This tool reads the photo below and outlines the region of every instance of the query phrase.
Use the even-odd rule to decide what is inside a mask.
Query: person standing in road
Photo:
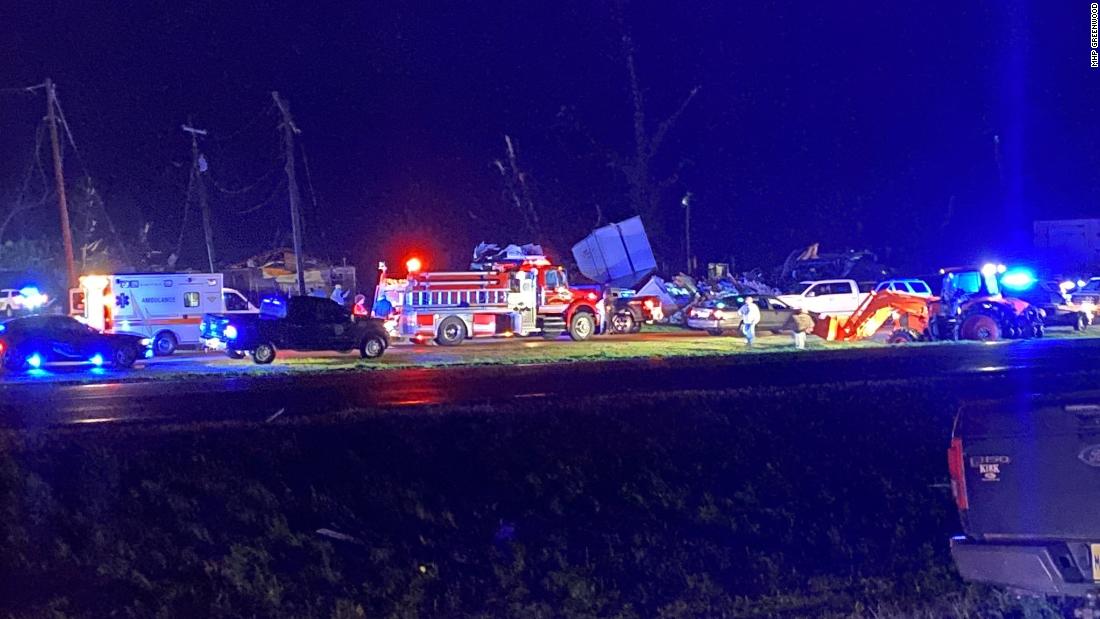
[[[739,308],[738,312],[741,317],[741,330],[747,342],[747,347],[752,348],[754,344],[756,326],[759,322],[761,317],[760,310],[752,297],[749,296],[745,298],[743,305]]]
[[[806,338],[808,333],[812,332],[814,325],[813,319],[805,309],[799,308],[791,317],[794,342],[796,350],[804,350],[806,345]]]

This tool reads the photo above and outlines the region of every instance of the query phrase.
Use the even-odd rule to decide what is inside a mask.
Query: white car
[[[924,281],[920,279],[892,279],[881,282],[875,287],[874,292],[879,292],[885,290],[913,295],[923,297],[933,297],[931,287]]]
[[[47,296],[32,287],[20,289],[0,289],[0,316],[11,317],[20,312],[27,311],[32,311],[46,305]]]

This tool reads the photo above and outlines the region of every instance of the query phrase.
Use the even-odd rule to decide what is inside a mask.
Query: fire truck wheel
[[[367,359],[379,358],[383,353],[385,349],[385,343],[381,337],[376,336],[368,336],[362,343],[360,347],[360,354],[362,358]]]
[[[986,314],[974,314],[965,320],[960,327],[960,336],[964,339],[982,341],[996,341],[1001,339],[1001,327],[993,317]]]
[[[244,359],[245,355],[244,351],[234,350],[226,350],[225,353],[228,358],[238,360]]]
[[[272,363],[275,359],[277,354],[274,344],[268,342],[258,344],[252,354],[253,361],[257,364],[263,365]]]
[[[175,335],[169,331],[162,331],[155,336],[153,344],[153,349],[156,356],[168,356],[174,353],[178,345],[178,341]]]
[[[451,316],[444,319],[440,324],[435,340],[439,345],[448,346],[452,346],[460,344],[467,337],[467,332],[465,324],[461,319],[455,316]]]
[[[568,331],[571,338],[575,341],[581,341],[589,339],[595,331],[595,321],[593,315],[589,312],[577,311],[571,319]]]

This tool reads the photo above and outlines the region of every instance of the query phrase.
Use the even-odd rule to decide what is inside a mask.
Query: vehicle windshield
[[[1080,288],[1080,292],[1095,292],[1100,291],[1100,278],[1095,278],[1089,280],[1084,286]]]

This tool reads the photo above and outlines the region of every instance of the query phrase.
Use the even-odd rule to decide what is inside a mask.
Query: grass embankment
[[[320,420],[150,430],[132,427],[0,436],[0,609],[16,617],[64,615],[331,617],[678,617],[1019,615],[1022,606],[1005,596],[959,583],[947,554],[947,537],[959,529],[945,478],[944,452],[956,398],[929,385],[881,385],[799,391],[674,394],[647,400],[621,397],[565,402],[531,402],[504,408],[428,409],[375,415],[361,413]]]

